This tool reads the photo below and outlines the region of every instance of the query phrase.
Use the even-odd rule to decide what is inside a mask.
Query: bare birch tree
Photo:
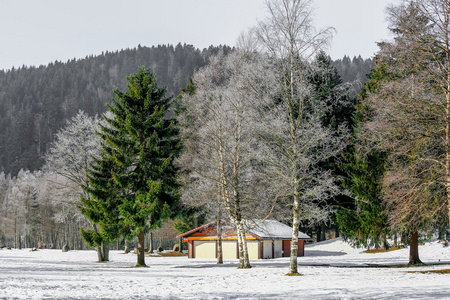
[[[297,265],[298,233],[301,222],[309,218],[323,217],[327,210],[317,203],[331,196],[338,190],[330,173],[320,168],[320,163],[336,155],[343,149],[342,132],[333,132],[321,125],[320,118],[326,106],[312,106],[307,100],[310,90],[304,76],[308,62],[329,43],[333,29],[316,30],[313,24],[312,0],[283,0],[281,1],[266,1],[269,17],[254,28],[249,36],[254,36],[258,42],[258,48],[251,43],[241,43],[245,45],[250,45],[268,56],[270,67],[253,67],[249,70],[253,75],[248,78],[260,78],[254,81],[249,80],[249,84],[260,98],[260,104],[254,105],[259,111],[255,116],[259,124],[256,129],[259,137],[265,146],[265,163],[270,166],[269,172],[277,186],[276,190],[280,191],[279,198],[291,200],[292,209],[292,234],[289,275],[298,275]],[[264,70],[271,70],[271,75]]]
[[[223,206],[226,213],[236,226],[238,236],[240,268],[250,268],[244,225],[244,220],[255,215],[256,208],[262,199],[263,185],[257,183],[260,178],[259,173],[255,172],[258,162],[254,159],[255,139],[246,119],[250,104],[246,96],[245,86],[239,83],[239,77],[235,74],[241,72],[242,54],[237,52],[225,56],[222,52],[212,58],[209,65],[194,74],[193,82],[195,86],[195,92],[191,95],[184,95],[182,99],[183,113],[180,117],[180,123],[184,125],[185,150],[178,163],[190,169],[190,179],[192,187],[206,195],[211,196],[211,201],[217,201],[219,205]]]

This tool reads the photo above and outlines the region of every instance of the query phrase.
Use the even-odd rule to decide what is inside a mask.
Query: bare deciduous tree
[[[248,124],[248,113],[251,103],[247,100],[248,93],[244,84],[239,81],[241,77],[236,74],[242,71],[241,65],[244,61],[240,52],[237,51],[226,56],[222,52],[212,58],[209,65],[194,74],[195,92],[191,95],[183,95],[182,102],[184,112],[180,117],[180,121],[184,126],[183,134],[185,138],[185,150],[178,163],[190,169],[190,191],[196,191],[196,198],[212,197],[209,200],[223,207],[227,215],[236,224],[239,242],[239,250],[240,268],[250,268],[244,226],[244,220],[255,217],[256,207],[267,198],[261,196],[264,190],[260,173],[256,171],[259,163],[255,158],[256,141]]]
[[[311,1],[305,0],[266,1],[270,15],[266,20],[259,22],[258,27],[253,30],[251,35],[257,38],[260,51],[268,56],[269,66],[258,68],[254,66],[248,70],[254,75],[248,78],[259,78],[248,82],[261,101],[254,106],[258,111],[255,115],[258,125],[256,130],[261,141],[263,140],[265,163],[271,167],[268,171],[277,185],[276,189],[279,193],[278,198],[289,200],[292,206],[292,228],[291,255],[289,275],[298,275],[297,264],[298,240],[299,227],[302,221],[309,219],[322,218],[326,215],[327,207],[322,207],[317,203],[336,193],[337,189],[330,173],[320,168],[319,164],[340,152],[344,144],[341,138],[342,132],[333,132],[321,125],[320,116],[326,107],[309,105],[307,99],[310,89],[304,77],[308,61],[329,43],[333,28],[318,30],[313,25]],[[264,70],[270,70],[270,74]]]
[[[83,187],[87,186],[87,176],[93,157],[98,157],[101,151],[100,139],[95,132],[99,129],[98,117],[91,117],[82,111],[79,111],[77,115],[67,122],[67,125],[56,134],[56,137],[45,157],[46,163],[43,169],[50,174],[48,178],[52,179],[52,184],[60,196],[58,200],[59,211],[58,216],[63,219],[65,224],[69,226],[68,220],[75,216],[77,220],[84,220],[83,223],[88,224],[87,220],[79,211],[77,207],[80,205],[80,197],[90,197],[84,192]],[[105,245],[97,249],[99,261],[108,261],[108,252]]]
[[[386,198],[391,209],[390,223],[397,229],[407,230],[411,233],[410,264],[420,263],[417,245],[418,230],[433,228],[450,214],[450,36],[450,5],[449,1],[429,0],[418,1],[404,1],[399,5],[389,6],[388,13],[394,38],[391,42],[381,43],[378,55],[391,77],[382,84],[376,93],[370,95],[368,103],[373,112],[370,122],[366,123],[362,136],[375,142],[378,147],[390,153],[390,165],[385,181]]]

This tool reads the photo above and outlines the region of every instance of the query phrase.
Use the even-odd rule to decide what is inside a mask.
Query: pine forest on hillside
[[[113,52],[107,52],[98,56],[89,56],[84,59],[50,63],[46,66],[32,67],[25,67],[0,72],[0,171],[16,176],[20,169],[35,171],[43,166],[43,157],[59,129],[80,110],[91,116],[105,112],[107,103],[113,98],[113,90],[125,87],[127,76],[137,71],[138,67],[148,67],[156,73],[160,84],[167,87],[169,95],[176,96],[187,83],[187,78],[191,76],[195,68],[201,67],[206,64],[208,56],[220,49],[230,52],[231,48],[225,46],[213,47],[201,51],[189,45],[178,44],[177,46],[166,45],[154,47],[141,47]]]
[[[59,129],[80,110],[91,116],[105,112],[107,103],[113,98],[113,90],[125,87],[127,76],[137,71],[138,67],[146,67],[155,72],[159,85],[167,87],[168,96],[177,96],[188,83],[187,78],[191,77],[195,69],[203,67],[208,62],[208,58],[222,49],[226,52],[231,51],[231,47],[221,46],[200,50],[190,45],[176,45],[178,46],[164,45],[149,47],[141,47],[113,52],[107,52],[98,56],[88,56],[84,59],[50,63],[46,66],[32,67],[25,67],[0,72],[0,170],[15,177],[21,169],[33,171],[41,168],[43,164],[43,157]],[[368,59],[345,57],[334,62],[345,82],[355,83],[356,93],[362,86],[372,66],[372,61]]]

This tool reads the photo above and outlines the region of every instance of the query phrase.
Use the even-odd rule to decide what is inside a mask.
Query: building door
[[[237,259],[237,255],[238,251],[237,248],[238,248],[236,240],[233,240],[229,241],[223,240],[222,242],[222,246],[223,258],[226,259]]]
[[[216,258],[216,241],[194,241],[194,252],[195,258]]]
[[[247,240],[247,247],[248,251],[249,259],[258,259],[259,257],[259,249],[260,251],[259,242],[256,240],[250,240],[252,241]]]
[[[264,240],[263,243],[263,258],[265,259],[270,258],[274,258],[274,252],[273,241],[271,240]]]
[[[282,243],[283,251],[283,257],[289,257],[290,255],[290,242],[292,241],[288,240],[283,240],[283,245]]]
[[[283,240],[283,248],[284,254],[283,252],[283,257],[289,257],[290,255],[291,250],[290,246],[291,240]],[[299,240],[298,243],[298,249],[297,256],[304,256],[304,242],[303,240]]]

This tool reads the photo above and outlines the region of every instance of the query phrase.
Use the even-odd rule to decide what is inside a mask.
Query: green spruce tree
[[[104,197],[95,209],[104,214],[98,221],[106,235],[110,238],[117,237],[124,234],[138,237],[138,245],[137,266],[145,266],[144,247],[145,230],[151,230],[161,226],[162,221],[176,214],[179,201],[179,185],[177,181],[177,170],[173,163],[174,159],[179,155],[181,145],[175,120],[169,116],[170,99],[165,96],[165,89],[157,87],[155,75],[146,69],[140,68],[137,74],[128,77],[127,92],[115,91],[116,97],[112,105],[108,107],[113,117],[105,117],[107,125],[101,127],[101,137],[104,149],[102,159],[98,164],[97,170],[100,174],[92,174],[91,179],[92,185],[88,190],[94,199]],[[107,220],[111,210],[115,211],[115,218]],[[115,195],[105,190],[107,186]],[[102,177],[104,172],[112,172]],[[100,177],[104,182],[96,182]]]

